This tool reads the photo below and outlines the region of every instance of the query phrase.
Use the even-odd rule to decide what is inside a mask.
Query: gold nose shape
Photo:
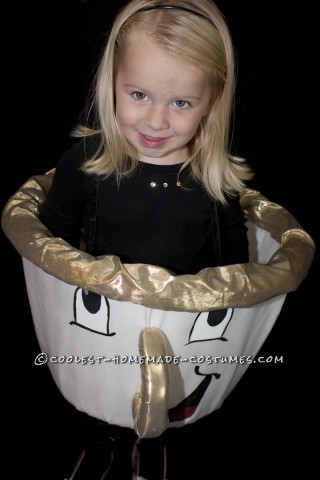
[[[167,346],[166,337],[163,331],[155,327],[150,328],[146,328],[140,332],[139,341],[139,352],[141,360],[146,359],[146,361],[142,361],[140,366],[141,372],[141,392],[136,393],[133,402],[133,406],[134,428],[137,435],[141,438],[150,438],[159,436],[166,429],[169,422],[168,415],[169,372],[167,363],[163,362],[149,361],[149,359],[162,357],[163,359],[167,354]]]

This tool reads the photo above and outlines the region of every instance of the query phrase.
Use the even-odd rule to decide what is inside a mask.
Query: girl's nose
[[[148,109],[147,110],[144,122],[146,126],[153,130],[161,130],[168,129],[169,127],[169,123],[168,116],[166,108],[165,108],[161,106],[150,105]]]

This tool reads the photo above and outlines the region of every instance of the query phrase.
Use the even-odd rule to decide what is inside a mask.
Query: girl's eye
[[[189,102],[188,102],[184,100],[178,100],[174,102],[174,105],[179,108],[184,109],[182,108],[186,108],[190,106]]]
[[[139,100],[145,101],[149,99],[148,98],[147,95],[141,92],[133,92],[132,95],[134,99]]]

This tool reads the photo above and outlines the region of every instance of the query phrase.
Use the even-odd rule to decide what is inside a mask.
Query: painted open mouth
[[[181,421],[193,415],[195,411],[206,391],[212,379],[212,375],[216,378],[220,378],[220,374],[208,374],[193,392],[187,397],[183,400],[177,405],[168,411],[169,422]],[[195,373],[198,375],[203,375],[199,371],[199,365],[195,369]]]

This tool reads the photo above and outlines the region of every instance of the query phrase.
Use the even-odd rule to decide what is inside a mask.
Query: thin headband
[[[181,6],[167,5],[155,5],[157,6],[145,7],[139,9],[136,13],[143,11],[147,11],[161,9],[172,10],[170,9],[184,11],[193,14],[206,20],[207,21],[216,28],[216,25],[213,23],[211,19],[201,13],[189,8]]]

